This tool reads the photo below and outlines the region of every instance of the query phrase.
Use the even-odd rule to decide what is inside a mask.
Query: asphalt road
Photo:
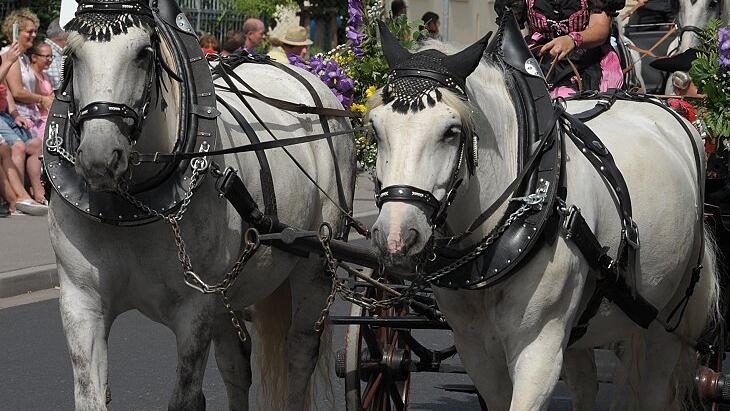
[[[0,372],[2,379],[0,385],[0,410],[24,411],[71,410],[73,406],[73,387],[72,372],[63,337],[55,291],[45,291],[30,297],[16,298],[9,307],[0,309]],[[165,409],[174,382],[176,361],[173,334],[164,327],[147,319],[137,312],[124,313],[113,325],[109,340],[109,377],[112,393],[111,410],[156,410]],[[411,410],[480,410],[475,395],[442,391],[437,387],[443,384],[466,384],[470,381],[463,375],[422,373],[414,375],[411,393]],[[208,410],[226,410],[225,388],[211,356],[206,372],[204,386]],[[344,410],[343,383],[332,372],[333,380],[331,389],[321,390],[317,398],[318,410]],[[449,331],[421,332],[418,338],[427,346],[444,348],[452,343]],[[554,398],[550,410],[570,410],[570,404],[560,386]],[[333,348],[340,348],[344,329],[335,329]],[[345,306],[341,303],[334,308],[334,313],[343,313]],[[29,304],[27,299],[50,298]],[[252,403],[256,400],[255,386]]]

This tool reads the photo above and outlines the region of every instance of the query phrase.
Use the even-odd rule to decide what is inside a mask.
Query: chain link
[[[207,157],[194,159],[191,163],[193,172],[186,192],[179,208],[174,214],[167,215],[153,209],[129,193],[125,187],[120,187],[119,194],[132,204],[149,215],[159,217],[164,222],[171,226],[177,250],[177,256],[183,270],[183,279],[186,285],[204,294],[219,294],[225,307],[231,318],[231,322],[240,340],[245,343],[247,337],[239,319],[231,305],[227,293],[232,286],[247,263],[254,254],[260,245],[258,233],[255,229],[248,229],[244,235],[244,247],[230,270],[225,274],[220,282],[213,284],[207,283],[195,272],[182,235],[179,223],[188,209],[196,187],[201,177],[208,171],[209,165]],[[210,147],[205,141],[201,146],[199,152],[208,152]]]
[[[76,161],[75,156],[68,152],[63,146],[63,139],[59,135],[58,131],[59,127],[58,123],[52,122],[49,128],[48,137],[45,143],[47,151],[51,153],[55,153],[63,158],[73,165],[75,165]]]
[[[323,250],[324,265],[325,270],[329,276],[332,283],[330,294],[328,295],[327,299],[318,319],[315,323],[314,328],[315,333],[319,333],[323,330],[325,321],[331,307],[334,301],[339,289],[343,287],[343,282],[336,277],[336,271],[338,266],[338,262],[334,257],[330,247],[330,242],[332,234],[331,226],[326,223],[322,223],[319,230],[319,240]]]
[[[530,210],[534,210],[534,206],[530,204],[524,204],[512,213],[502,225],[481,240],[475,248],[469,253],[452,263],[430,274],[424,276],[419,273],[416,279],[398,296],[379,300],[372,298],[366,297],[345,286],[343,282],[339,284],[333,284],[333,289],[337,288],[337,291],[343,299],[367,309],[372,310],[379,308],[386,309],[411,301],[419,292],[423,292],[431,283],[446,276],[468,263],[474,260],[483,253],[516,221],[522,217]]]

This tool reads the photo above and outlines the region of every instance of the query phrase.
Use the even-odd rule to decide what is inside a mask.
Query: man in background
[[[391,4],[391,13],[393,18],[397,17],[401,15],[406,15],[407,13],[407,6],[405,2],[405,0],[393,0]]]
[[[255,49],[263,42],[266,30],[264,24],[261,20],[254,18],[249,18],[244,22],[243,31],[244,40],[243,49],[250,53],[255,53]]]
[[[283,64],[290,64],[289,56],[296,56],[305,62],[307,58],[308,49],[313,43],[308,36],[308,30],[301,26],[296,26],[288,29],[284,37],[280,38],[272,38],[272,50],[267,54],[274,60]]]
[[[46,38],[45,43],[50,46],[53,56],[53,60],[47,69],[46,72],[54,90],[60,88],[63,51],[68,35],[60,26],[58,17],[51,21],[46,31]]]

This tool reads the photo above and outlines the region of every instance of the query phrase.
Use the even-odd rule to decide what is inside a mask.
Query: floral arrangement
[[[339,46],[325,54],[316,55],[306,62],[295,56],[290,57],[291,63],[315,74],[327,84],[346,109],[364,115],[367,111],[366,102],[377,90],[385,85],[389,70],[378,39],[377,20],[383,19],[384,13],[380,0],[348,0],[348,16],[346,30],[347,43]],[[421,21],[408,22],[406,15],[394,18],[384,19],[390,30],[400,39],[403,46],[409,49],[415,48],[417,41],[428,34],[419,31],[418,27],[423,25]],[[359,163],[367,169],[374,166],[378,148],[366,132],[356,133],[357,155]],[[353,126],[357,128],[363,125],[362,119],[353,119]]]
[[[697,115],[701,120],[703,130],[707,133],[707,138],[712,146],[721,147],[725,145],[719,143],[730,138],[730,30],[723,21],[715,19],[710,21],[705,29],[699,34],[701,43],[698,49],[698,56],[693,63],[690,72],[690,76],[700,92],[706,96],[696,101]]]

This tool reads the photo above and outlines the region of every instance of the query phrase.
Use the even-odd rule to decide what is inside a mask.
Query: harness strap
[[[278,148],[307,143],[330,137],[345,136],[355,132],[367,130],[364,126],[350,130],[345,130],[329,133],[324,133],[306,136],[295,137],[283,140],[273,140],[233,147],[225,149],[202,152],[180,152],[167,154],[159,153],[140,153],[134,152],[130,153],[130,162],[134,164],[149,162],[157,163],[168,162],[173,162],[202,157],[220,155],[240,153],[273,149]]]
[[[658,310],[636,292],[636,288],[629,290],[624,277],[622,268],[626,268],[624,264],[618,264],[606,254],[607,250],[602,247],[576,207],[572,207],[568,214],[563,209],[565,238],[572,239],[591,266],[590,274],[596,276],[596,288],[577,324],[571,332],[569,345],[575,342],[586,333],[588,322],[596,313],[604,296],[618,306],[632,321],[645,328],[655,319],[669,332],[674,332],[680,324],[696,285],[699,282],[704,254],[704,237],[703,212],[698,213],[698,223],[700,227],[700,246],[697,262],[683,297],[670,313],[665,322],[658,318]],[[682,126],[690,140],[697,170],[698,190],[698,206],[702,207],[703,186],[701,165],[698,148],[687,125],[679,115],[668,107],[645,95],[630,94],[620,90],[609,95],[609,101],[598,107],[571,117],[592,118],[607,110],[618,97],[629,100],[652,103],[670,112]],[[595,151],[589,155],[585,142],[593,140],[579,133],[568,133],[580,149],[579,142],[583,142],[582,151],[613,189],[619,202],[622,201],[612,181],[625,183],[619,170],[617,177],[611,172],[601,168]],[[636,265],[630,252],[635,252],[634,247],[628,247],[628,268]],[[698,349],[702,349],[701,344],[678,335],[679,338]],[[571,125],[571,131],[581,130],[581,127],[572,127],[574,123],[569,120],[571,116],[566,113],[565,117]],[[669,325],[675,315],[677,319],[675,325]],[[599,98],[603,96],[592,94],[588,98]],[[621,259],[622,255],[620,250],[617,258]],[[584,129],[593,134],[586,125]],[[625,192],[628,197],[627,188]]]
[[[294,164],[303,174],[317,189],[323,195],[340,211],[343,219],[351,224],[343,224],[345,230],[351,226],[355,226],[358,230],[362,230],[363,226],[352,217],[352,212],[345,203],[345,207],[334,201],[331,197],[317,182],[307,171],[301,163],[283,146],[282,149]],[[268,125],[263,121],[243,95],[233,83],[226,70],[221,70],[220,75],[228,85],[232,91],[241,101],[244,105],[259,123],[262,128],[266,131],[273,140],[279,140]],[[338,186],[338,190],[342,190],[342,186]],[[334,166],[338,167],[336,161]],[[331,145],[331,140],[329,140]]]
[[[332,156],[338,193],[338,197],[340,208],[346,210],[351,214],[352,211],[349,206],[344,190],[341,173],[333,142],[331,138],[327,138],[327,142]],[[324,107],[321,98],[310,82],[306,80],[303,76],[291,68],[290,66],[284,65],[273,60],[269,59],[268,63],[282,70],[293,77],[303,85],[310,94],[316,106],[320,107]],[[325,115],[319,113],[319,118],[322,129],[326,134],[331,132],[328,121]],[[347,224],[342,224],[342,232],[337,235],[337,238],[345,238],[349,225]]]
[[[617,201],[616,207],[621,218],[622,231],[621,238],[617,252],[617,263],[627,271],[631,282],[632,295],[637,293],[638,284],[636,263],[637,259],[637,252],[640,244],[638,227],[632,217],[632,206],[628,187],[622,174],[615,163],[612,155],[595,133],[585,124],[568,113],[561,106],[562,116],[568,123],[570,127],[567,133],[576,145],[610,187],[614,194]]]
[[[591,268],[588,273],[596,279],[597,286],[608,300],[612,302],[633,321],[643,328],[647,328],[658,315],[658,310],[652,304],[637,293],[632,293],[627,284],[622,271],[616,266],[615,262],[607,253],[607,249],[602,247],[580,212],[579,208],[573,207],[570,212],[564,219],[565,239],[570,239],[583,255]]]
[[[553,126],[543,137],[527,162],[521,171],[496,200],[483,212],[479,215],[461,235],[454,237],[450,237],[446,239],[450,243],[458,242],[469,236],[499,209],[515,191],[519,187],[523,184],[525,179],[532,174],[532,172],[539,163],[538,159],[541,158],[542,154],[546,147],[554,142],[554,135],[553,131],[556,126],[559,113],[555,111],[552,121]]]
[[[305,104],[292,102],[269,97],[262,94],[256,90],[238,76],[233,70],[240,65],[249,62],[261,64],[270,63],[268,56],[255,56],[240,54],[234,54],[223,60],[219,60],[222,62],[212,70],[216,71],[225,69],[229,71],[229,75],[246,87],[250,91],[240,91],[246,96],[255,98],[272,106],[287,111],[296,112],[302,114],[315,114],[333,117],[340,117],[361,118],[360,114],[346,110],[327,107],[310,106]],[[224,91],[233,92],[228,88],[223,86],[217,85],[218,88]]]
[[[297,103],[265,96],[256,91],[240,78],[233,70],[230,75],[251,91],[240,91],[244,96],[255,98],[276,108],[286,111],[295,112],[301,114],[311,114],[322,115],[330,117],[338,117],[359,118],[363,117],[358,113],[334,108],[324,107],[317,107],[311,106],[301,103]],[[219,90],[233,92],[230,88],[222,86],[216,86]]]
[[[260,176],[262,187],[262,192],[264,199],[265,213],[274,218],[278,216],[275,191],[274,189],[272,172],[264,151],[256,151],[256,156],[260,165]],[[234,109],[231,105],[218,95],[216,95],[216,100],[228,110],[240,126],[247,136],[251,143],[262,143],[253,129],[250,124],[241,113]],[[225,70],[221,70],[221,78],[233,89],[234,93],[248,108],[253,113],[252,109],[248,104],[244,97],[240,94]]]

